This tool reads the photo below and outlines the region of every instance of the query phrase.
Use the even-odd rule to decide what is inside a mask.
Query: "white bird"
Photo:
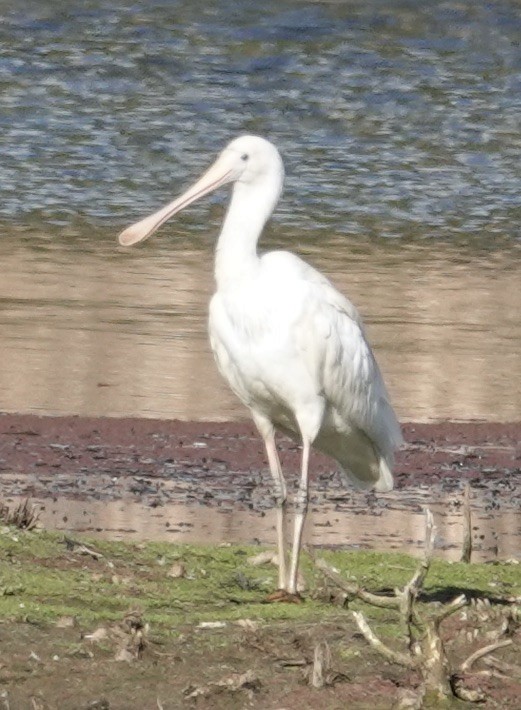
[[[274,251],[259,255],[256,246],[263,228],[278,202],[284,180],[284,167],[278,150],[267,140],[254,136],[242,136],[232,141],[202,177],[179,198],[122,232],[118,242],[129,246],[148,237],[168,219],[200,197],[227,183],[233,183],[232,197],[216,246],[215,269],[216,291],[210,303],[209,335],[217,366],[235,394],[248,407],[264,442],[276,493],[279,588],[288,599],[297,597],[297,578],[304,523],[308,505],[310,446],[334,458],[356,487],[388,491],[393,487],[392,469],[395,449],[402,443],[400,428],[375,359],[368,343],[358,311],[323,275],[289,251]],[[302,440],[301,478],[296,496],[293,541],[288,574],[285,540],[286,486],[274,440],[276,428]]]

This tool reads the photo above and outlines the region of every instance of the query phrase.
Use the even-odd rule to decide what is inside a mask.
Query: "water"
[[[210,242],[207,249],[173,249],[166,239],[158,239],[127,253],[117,248],[78,253],[73,244],[49,242],[44,249],[35,249],[33,244],[12,240],[4,253],[5,274],[0,285],[2,339],[1,344],[0,400],[3,411],[153,416],[163,418],[224,420],[245,417],[246,412],[218,376],[209,348],[206,331],[207,304],[212,286]],[[370,335],[401,417],[416,420],[440,418],[516,420],[521,411],[520,305],[521,262],[502,252],[474,259],[446,247],[440,255],[425,247],[372,246],[351,241],[345,249],[302,248],[308,259],[325,271],[362,308]]]
[[[1,347],[0,408],[5,411],[153,416],[207,419],[245,416],[215,375],[205,336],[206,305],[212,288],[211,256],[226,194],[217,195],[191,208],[144,248],[126,253],[114,244],[119,229],[165,202],[195,178],[229,139],[243,132],[257,132],[277,142],[287,166],[287,190],[262,244],[292,248],[330,275],[361,309],[402,418],[520,418],[520,218],[521,11],[517,2],[349,3],[279,1],[262,3],[154,2],[146,4],[95,0],[63,4],[42,1],[18,7],[0,1],[0,119]]]
[[[519,117],[521,109],[521,13],[517,2],[433,2],[424,7],[415,2],[302,2],[295,0],[269,0],[258,7],[246,2],[184,2],[116,3],[98,0],[60,4],[43,0],[17,8],[12,3],[0,2],[3,21],[0,30],[1,143],[2,161],[0,217],[17,225],[52,226],[52,233],[77,231],[91,245],[95,227],[116,228],[160,203],[190,177],[195,175],[230,138],[244,131],[261,133],[278,143],[288,167],[287,195],[276,216],[283,237],[291,229],[314,242],[319,237],[358,235],[481,243],[490,248],[519,237]],[[207,209],[201,206],[186,217],[181,233],[189,240],[207,230]]]
[[[312,488],[312,501],[306,521],[304,543],[311,546],[320,545],[348,549],[375,549],[420,555],[424,549],[425,531],[424,506],[428,506],[433,514],[436,527],[436,556],[456,561],[460,559],[464,534],[461,490],[442,491],[437,487],[423,485],[413,489],[395,491],[371,504],[367,494],[343,490],[332,484],[328,490]],[[31,498],[39,512],[39,523],[45,527],[71,533],[116,540],[161,540],[176,543],[206,543],[210,540],[235,543],[276,545],[275,511],[268,511],[262,516],[259,509],[253,510],[232,500],[224,501],[218,506],[168,502],[151,508],[134,494],[113,500],[71,499],[67,497]],[[519,496],[510,497],[507,487],[491,497],[491,491],[478,488],[472,491],[472,561],[519,560],[521,529],[519,510]],[[180,483],[176,480],[163,480],[159,485],[162,492],[179,491]],[[3,498],[11,508],[23,502],[25,497],[9,494]],[[11,476],[15,486],[23,483],[23,477]],[[494,502],[499,496],[502,500],[500,505]]]
[[[0,0],[0,329],[0,411],[49,414],[118,415],[190,419],[238,419],[247,415],[217,376],[206,340],[206,309],[212,289],[212,251],[227,198],[225,190],[192,207],[140,248],[126,251],[116,245],[116,235],[125,226],[171,199],[199,174],[231,138],[248,131],[273,139],[284,157],[287,173],[285,194],[264,237],[262,246],[291,248],[327,274],[359,306],[400,417],[412,420],[455,419],[521,420],[521,254],[520,223],[521,9],[517,2],[448,1],[444,2],[311,2],[268,0],[261,4],[234,1],[76,2],[29,2],[19,6]],[[423,524],[415,511],[392,525],[399,529],[412,525],[411,539],[421,539]],[[237,524],[220,519],[234,539],[242,539]],[[135,510],[129,528],[141,530],[140,514]],[[497,515],[495,525],[510,527],[510,519]],[[99,525],[100,515],[92,513],[91,529]]]

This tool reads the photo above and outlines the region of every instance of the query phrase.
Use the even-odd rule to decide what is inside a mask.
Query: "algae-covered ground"
[[[165,543],[132,544],[70,538],[40,530],[26,531],[5,527],[0,533],[0,643],[0,708],[79,710],[89,708],[132,709],[196,707],[201,708],[391,708],[418,680],[414,673],[387,661],[370,648],[357,629],[350,611],[361,609],[380,638],[393,648],[403,648],[401,627],[395,611],[368,606],[358,601],[344,605],[342,596],[322,576],[308,556],[304,554],[305,600],[302,604],[267,604],[264,599],[276,587],[276,568],[269,562],[254,565],[252,559],[262,551],[259,547],[173,545]],[[456,663],[485,642],[502,623],[507,600],[521,596],[521,568],[514,563],[463,565],[434,560],[427,580],[421,604],[426,615],[462,592],[470,598],[487,598],[492,602],[485,612],[465,610],[444,622],[444,634],[449,654]],[[321,555],[347,578],[374,592],[390,591],[408,582],[418,561],[400,554],[324,551]],[[489,695],[484,707],[519,708],[521,677],[503,667],[502,672],[472,677]],[[321,689],[312,688],[309,679],[316,647],[325,640],[331,657]],[[519,664],[520,634],[514,623],[508,631],[514,644],[494,654],[502,663]],[[474,670],[491,669],[478,663]]]

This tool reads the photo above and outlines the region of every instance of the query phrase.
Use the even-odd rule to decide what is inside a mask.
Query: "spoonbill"
[[[323,275],[291,252],[278,250],[258,255],[257,242],[279,199],[284,179],[283,161],[274,145],[259,136],[242,136],[232,141],[197,182],[173,202],[124,230],[118,238],[121,245],[129,246],[147,238],[172,216],[196,200],[227,183],[233,183],[232,196],[217,243],[215,259],[216,291],[210,302],[209,335],[217,366],[235,394],[248,408],[264,443],[274,486],[277,513],[278,573],[279,598],[298,599],[297,582],[300,551],[309,495],[309,462],[311,446],[336,459],[345,477],[358,487],[387,491],[393,487],[392,471],[394,452],[402,442],[401,431],[378,366],[364,332],[362,321],[355,307]],[[276,447],[275,430],[281,430],[302,442],[300,482],[294,500],[294,527],[289,569],[286,555],[285,532],[287,489]]]

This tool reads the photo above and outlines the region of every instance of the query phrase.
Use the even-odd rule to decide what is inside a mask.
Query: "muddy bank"
[[[250,423],[187,422],[141,419],[50,417],[5,414],[0,416],[0,479],[4,501],[24,496],[47,502],[45,523],[52,527],[99,533],[108,532],[108,536],[195,541],[211,538],[217,541],[272,541],[272,518],[265,513],[272,507],[271,484],[261,439]],[[423,530],[422,507],[428,504],[438,516],[441,549],[455,549],[459,546],[462,490],[467,480],[473,493],[476,547],[483,558],[516,556],[521,548],[521,423],[445,423],[404,425],[406,445],[398,454],[395,471],[396,491],[385,496],[345,489],[335,471],[334,462],[318,454],[313,454],[311,514],[312,527],[308,541],[314,544],[343,544],[380,549],[420,545]],[[298,481],[299,446],[280,436],[281,461],[291,489]]]
[[[234,498],[237,494],[229,479],[248,478],[252,473],[266,470],[266,460],[261,438],[250,423],[193,422],[122,418],[41,417],[32,415],[1,414],[0,419],[0,473],[34,474],[34,486],[50,477],[71,476],[144,476],[153,478],[163,475],[199,474],[203,478],[217,474],[222,487]],[[461,423],[446,422],[430,424],[405,424],[403,428],[407,446],[398,454],[395,472],[397,488],[432,484],[442,479],[457,479],[491,481],[506,478],[513,483],[521,473],[521,423]],[[280,436],[279,443],[284,470],[291,475],[297,474],[299,466],[299,447],[290,440]],[[318,480],[335,470],[334,462],[318,454],[313,454],[312,477]]]

